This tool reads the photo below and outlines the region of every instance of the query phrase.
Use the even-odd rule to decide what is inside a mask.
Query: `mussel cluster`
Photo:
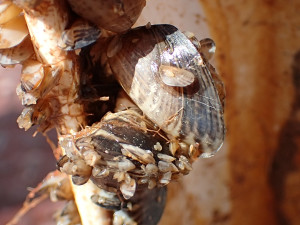
[[[225,131],[223,117],[225,93],[223,83],[209,61],[215,49],[214,43],[211,39],[197,40],[192,33],[179,31],[176,27],[167,24],[155,25],[148,24],[141,27],[131,28],[138,18],[146,3],[146,0],[103,0],[93,1],[67,0],[17,0],[0,3],[0,49],[0,63],[4,66],[22,64],[21,84],[17,87],[17,93],[25,107],[18,121],[20,127],[27,129],[34,125],[38,125],[38,131],[45,132],[54,127],[57,131],[59,140],[57,151],[58,170],[71,176],[73,184],[82,185],[91,180],[100,190],[96,193],[90,194],[91,201],[104,208],[114,211],[113,224],[157,224],[163,212],[166,198],[166,186],[169,182],[189,173],[192,169],[192,163],[199,157],[210,157],[222,146]],[[74,201],[60,214],[60,224],[80,224],[66,216],[67,212],[74,212]],[[48,187],[56,187],[48,193],[57,193],[57,187],[52,182]],[[12,25],[17,31],[11,34]],[[11,40],[8,35],[14,35]],[[64,199],[72,200],[69,196]]]

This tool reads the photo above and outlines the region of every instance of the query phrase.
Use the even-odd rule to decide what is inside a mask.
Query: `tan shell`
[[[21,80],[22,87],[23,87],[25,91],[31,91],[37,88],[40,84],[41,83],[44,76],[44,71],[43,66],[40,62],[33,60],[28,60],[23,64]]]
[[[11,4],[11,2],[9,1],[2,1],[0,4],[0,14],[2,14]]]
[[[0,64],[4,66],[8,65],[12,65],[24,62],[26,60],[31,56],[35,53],[34,52],[33,47],[31,42],[30,37],[27,37],[23,42],[16,46],[11,48],[4,49],[0,49]]]
[[[21,43],[28,34],[28,31],[26,23],[24,19],[24,16],[18,16],[5,23],[0,25],[0,49],[10,48],[15,46]]]
[[[0,9],[0,24],[3,24],[18,16],[21,12],[22,10],[15,5],[11,3],[10,4],[6,2],[4,4],[3,2],[0,6],[3,9]]]

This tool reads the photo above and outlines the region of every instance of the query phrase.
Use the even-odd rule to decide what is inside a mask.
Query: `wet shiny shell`
[[[108,48],[107,53],[112,70],[115,76],[123,88],[131,98],[146,115],[172,138],[181,140],[187,144],[193,145],[202,151],[202,157],[209,157],[219,149],[223,142],[224,136],[223,107],[209,69],[193,44],[188,38],[175,27],[171,25],[156,25],[149,27],[141,27],[131,30],[125,34],[114,38]],[[172,77],[177,79],[172,83]],[[166,75],[168,78],[166,83]]]
[[[127,30],[131,28],[138,18],[140,14],[146,3],[146,0],[84,0],[86,1],[78,0],[68,0],[69,3],[74,12],[75,12],[83,18],[84,18],[104,29],[114,32],[119,33]]]

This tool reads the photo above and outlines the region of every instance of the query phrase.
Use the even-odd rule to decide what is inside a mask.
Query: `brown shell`
[[[113,42],[119,44],[112,49],[109,47],[107,53],[112,70],[115,76],[123,88],[131,98],[146,115],[172,138],[178,139],[189,145],[193,145],[203,151],[202,157],[209,157],[219,149],[223,143],[225,130],[223,118],[223,108],[213,79],[210,72],[203,59],[191,41],[175,27],[171,25],[155,25],[150,27],[141,27],[131,30],[125,34],[114,38]],[[161,68],[166,66],[173,67],[177,70],[185,70],[194,75],[194,81],[191,85],[173,86],[167,85],[162,79]]]
[[[131,28],[138,18],[140,14],[146,3],[146,0],[88,0],[84,1],[80,0],[68,0],[71,7],[77,14],[104,29],[114,32],[118,33],[123,32]]]

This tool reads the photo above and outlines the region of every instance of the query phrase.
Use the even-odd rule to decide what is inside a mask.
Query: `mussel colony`
[[[223,83],[209,61],[215,50],[214,42],[210,39],[198,41],[192,33],[180,31],[172,25],[147,25],[131,29],[146,4],[146,0],[100,0],[96,1],[60,0],[7,0],[0,3],[0,62],[3,67],[22,63],[21,83],[17,88],[17,93],[25,108],[17,121],[20,127],[26,130],[36,124],[38,131],[45,133],[54,127],[57,131],[59,142],[55,152],[58,171],[52,174],[37,188],[36,192],[47,193],[52,200],[63,199],[69,202],[57,217],[57,224],[86,224],[75,194],[72,193],[72,185],[84,185],[90,181],[98,187],[97,193],[83,193],[90,202],[113,212],[111,224],[157,224],[163,212],[166,199],[166,186],[169,182],[189,173],[192,169],[192,163],[198,158],[211,157],[222,146],[225,131],[223,119],[223,112],[225,93]],[[69,182],[69,177],[64,174],[70,175],[73,184]]]

